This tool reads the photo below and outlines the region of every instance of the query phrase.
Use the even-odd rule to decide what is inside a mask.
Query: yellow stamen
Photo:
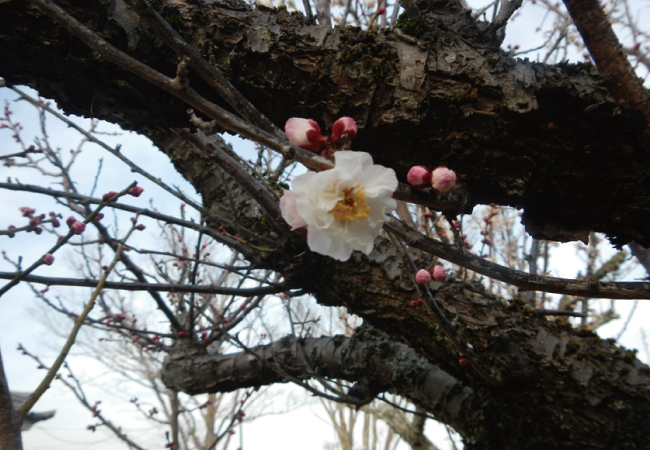
[[[366,213],[370,210],[365,201],[365,188],[357,184],[354,188],[346,189],[344,191],[344,198],[337,203],[337,204],[329,213],[334,215],[337,220],[344,221],[352,221],[356,220],[360,226],[360,221],[368,219],[368,215]]]

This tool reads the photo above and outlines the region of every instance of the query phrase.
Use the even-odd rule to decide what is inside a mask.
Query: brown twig
[[[134,7],[137,12],[167,44],[171,48],[182,58],[187,58],[188,64],[197,71],[201,78],[213,88],[229,104],[247,120],[279,138],[285,140],[287,145],[286,136],[225,78],[219,68],[210,64],[183,39],[146,0],[127,0],[129,4]]]
[[[37,388],[30,395],[23,405],[19,408],[19,413],[23,419],[34,405],[47,390],[66,358],[75,342],[77,336],[88,315],[91,311],[95,304],[95,300],[99,296],[110,273],[113,270],[120,259],[120,254],[124,248],[124,244],[136,229],[134,224],[130,229],[120,243],[119,247],[112,261],[96,284],[96,287],[82,312],[75,321],[72,329],[65,343],[58,356]]]
[[[465,253],[450,245],[442,243],[427,237],[394,219],[385,224],[384,228],[396,234],[410,246],[430,253],[438,257],[478,273],[503,282],[517,286],[522,290],[535,290],[547,292],[593,298],[632,299],[650,299],[650,282],[603,282],[584,280],[567,279],[536,275],[532,275],[518,270],[511,269],[489,261],[469,253]]]
[[[275,294],[287,291],[288,288],[284,286],[266,286],[254,288],[233,288],[207,285],[203,286],[186,284],[160,284],[137,282],[133,281],[125,282],[115,282],[107,281],[102,283],[105,289],[109,289],[133,291],[172,292],[229,295],[246,297],[260,295],[268,295]],[[50,286],[96,287],[101,280],[48,277],[30,275],[22,277],[22,281]],[[15,277],[17,273],[4,272],[0,272],[0,279],[11,279]]]
[[[1,288],[0,289],[0,297],[16,285],[23,279],[40,266],[44,264],[42,258],[35,261],[31,266],[24,270],[15,274],[11,281]],[[66,235],[59,238],[56,244],[44,253],[52,255],[70,240],[75,235],[71,229]],[[94,219],[97,215],[108,203],[103,202],[93,211],[85,217],[84,223],[88,224],[92,222],[94,223]],[[122,191],[111,198],[111,202],[122,196],[126,195],[128,190],[135,186],[135,181]]]
[[[490,383],[495,385],[499,385],[503,382],[500,374],[496,373],[479,358],[470,344],[466,341],[464,337],[442,312],[430,290],[426,284],[420,285],[413,280],[413,284],[420,294],[423,294],[427,301],[425,304],[431,314],[434,321],[462,356],[463,354],[471,365],[481,377]],[[396,238],[397,233],[393,234],[391,229],[388,234],[396,249],[401,255],[404,261],[411,271],[413,278],[418,270],[418,269],[407,250],[399,239]]]
[[[619,41],[611,26],[609,19],[598,0],[563,0],[575,24],[601,73],[608,75],[607,85],[611,93],[619,103],[628,105],[634,110],[639,113],[645,122],[643,136],[646,151],[650,152],[650,96],[638,78],[625,54]]]
[[[205,114],[217,123],[221,127],[266,146],[280,153],[287,158],[301,163],[312,170],[324,170],[332,167],[331,163],[315,154],[287,144],[268,132],[250,124],[206,99],[184,83],[184,77],[170,78],[135,59],[113,46],[78,21],[50,0],[28,0],[33,4],[91,47],[99,57],[115,64],[173,95]]]

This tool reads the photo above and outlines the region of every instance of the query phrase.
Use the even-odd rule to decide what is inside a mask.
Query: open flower
[[[334,154],[336,164],[335,168],[318,173],[310,172],[296,177],[292,183],[293,191],[286,191],[280,202],[283,217],[294,229],[307,225],[308,245],[312,251],[343,261],[348,260],[355,249],[367,254],[371,252],[376,238],[384,222],[388,219],[387,214],[396,209],[396,202],[391,197],[398,184],[394,170],[373,164],[372,156],[363,152],[339,151]]]

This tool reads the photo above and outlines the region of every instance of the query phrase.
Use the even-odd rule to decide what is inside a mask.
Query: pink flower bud
[[[83,233],[85,229],[86,225],[86,224],[82,222],[77,221],[70,225],[70,229],[73,234],[79,235]]]
[[[459,365],[463,368],[467,367],[469,363],[467,359],[465,358],[460,358],[458,361]]]
[[[438,167],[432,172],[431,177],[431,185],[434,190],[439,193],[445,193],[451,191],[455,186],[457,177],[455,172],[445,167]]]
[[[23,217],[30,217],[35,213],[35,209],[27,207],[20,207],[19,210],[23,213]]]
[[[118,193],[114,191],[111,191],[103,195],[102,200],[105,202],[107,202],[112,198],[119,194]]]
[[[424,269],[420,269],[415,275],[415,279],[418,284],[425,284],[429,282],[430,282],[432,277],[428,271]]]
[[[306,150],[314,152],[318,151],[325,140],[321,133],[320,127],[317,122],[311,119],[297,118],[289,118],[285,125],[285,133],[291,143]]]
[[[332,127],[332,134],[331,138],[332,142],[339,144],[344,142],[344,138],[347,134],[347,140],[351,140],[355,138],[358,132],[358,128],[354,119],[350,117],[342,117],[335,121]]]
[[[102,218],[103,220],[104,215],[103,213],[99,213],[94,217],[93,221],[95,222],[99,222]]]
[[[407,175],[407,182],[414,187],[420,189],[428,186],[430,182],[431,178],[431,174],[427,168],[423,166],[412,166]]]
[[[386,8],[385,7],[381,7],[377,10],[376,15],[381,15],[385,14],[386,10]]]
[[[133,187],[126,192],[130,195],[131,195],[135,197],[139,197],[144,191],[143,187],[135,186]]]
[[[54,260],[54,256],[49,253],[46,253],[46,254],[42,256],[41,261],[43,264],[48,265],[48,266],[53,264]]]
[[[432,278],[436,281],[441,281],[445,278],[446,274],[446,269],[442,266],[437,266],[439,265],[435,266],[430,270],[430,274]]]
[[[145,225],[141,224],[138,224],[135,228],[140,231],[143,231],[145,229]]]

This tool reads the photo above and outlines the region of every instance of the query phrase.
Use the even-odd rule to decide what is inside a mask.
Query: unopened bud
[[[46,254],[42,256],[41,261],[43,264],[48,265],[48,266],[53,264],[54,260],[54,256],[49,253],[46,253]]]
[[[285,125],[285,132],[290,142],[295,145],[306,150],[314,152],[318,151],[325,140],[321,133],[320,127],[317,122],[311,119],[298,118],[294,117],[289,119]]]
[[[135,197],[139,197],[144,191],[144,189],[138,186],[134,186],[127,191],[128,194],[133,196]]]
[[[27,207],[20,207],[19,210],[23,213],[23,217],[30,217],[35,213],[35,209]]]
[[[339,144],[343,143],[345,136],[349,141],[355,138],[358,132],[358,128],[354,119],[350,117],[342,117],[335,121],[332,127],[332,134],[331,139],[333,143]]]
[[[427,168],[423,166],[412,166],[407,175],[407,182],[412,186],[419,189],[427,187],[429,185],[431,178],[431,174]]]
[[[118,195],[118,193],[114,191],[111,191],[103,195],[102,199],[104,202],[108,202],[110,200],[114,197]]]
[[[420,269],[415,275],[415,279],[418,284],[425,284],[431,281],[431,275],[428,271],[424,269]]]
[[[445,193],[451,191],[455,186],[457,177],[454,171],[449,169],[445,167],[438,167],[432,172],[431,177],[431,185],[433,189],[437,192],[441,193]]]
[[[78,221],[69,226],[72,233],[78,235],[82,234],[85,230],[86,224]]]
[[[442,266],[435,265],[431,270],[430,268],[430,274],[432,278],[436,281],[441,281],[445,278],[446,274],[446,269]]]

